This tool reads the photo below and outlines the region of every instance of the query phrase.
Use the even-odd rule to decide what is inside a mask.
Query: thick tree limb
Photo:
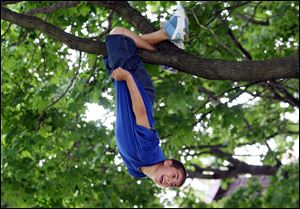
[[[149,33],[154,32],[157,30],[151,23],[148,19],[141,15],[141,13],[137,10],[133,8],[125,1],[88,1],[88,3],[107,8],[115,12],[131,24],[136,28],[142,33],[145,34]],[[175,45],[168,41],[160,42],[157,46],[158,50],[168,50],[172,49],[173,50],[179,50],[179,48],[175,47]]]
[[[228,170],[221,170],[209,168],[203,168],[195,164],[192,165],[195,167],[195,171],[188,170],[187,173],[188,173],[188,177],[194,178],[209,179],[219,179],[234,178],[244,174],[259,175],[275,175],[278,169],[277,167],[269,166],[262,166],[250,165],[246,164],[239,167],[229,167]]]
[[[183,72],[194,75],[213,80],[255,81],[282,78],[298,78],[299,74],[299,53],[283,58],[278,58],[262,61],[243,61],[239,62],[235,61],[229,61],[208,59],[204,59],[186,52],[175,47],[176,51],[172,49],[160,51],[150,51],[138,49],[138,53],[144,62],[156,64],[164,64],[175,68]],[[25,28],[38,30],[47,34],[52,38],[63,43],[64,43],[73,49],[89,53],[107,55],[105,44],[78,37],[65,32],[57,27],[38,18],[26,15],[16,13],[6,8],[1,7],[1,19],[11,22]],[[148,25],[144,31],[152,30],[154,28],[148,28]]]
[[[211,146],[210,153],[217,157],[224,159],[225,159],[231,163],[231,165],[227,167],[229,169],[225,170],[221,170],[210,168],[203,168],[198,165],[194,164],[191,164],[195,167],[195,171],[188,171],[188,176],[193,177],[205,179],[220,179],[231,178],[236,177],[243,174],[260,175],[272,175],[276,174],[277,171],[280,166],[280,163],[275,166],[270,166],[266,165],[260,166],[254,165],[250,165],[237,159],[233,158],[233,156],[227,153],[223,152],[220,148],[216,146],[215,147]]]
[[[1,5],[16,4],[14,3],[22,2],[20,1],[1,1]]]
[[[114,11],[122,17],[124,18],[131,23],[134,27],[139,29],[142,33],[150,33],[156,31],[155,27],[149,22],[151,21],[145,21],[146,18],[141,15],[138,11],[131,7],[129,5],[126,1],[88,1],[88,3],[103,7],[110,9]]]
[[[64,8],[73,7],[79,4],[81,2],[79,1],[65,1],[61,2],[55,3],[47,7],[39,8],[35,8],[26,12],[25,14],[27,15],[31,15],[35,14],[40,13],[46,14],[54,12],[59,9]]]
[[[65,32],[57,27],[40,19],[36,17],[16,13],[6,8],[1,7],[1,19],[6,20],[13,23],[25,28],[30,29],[35,29],[45,33],[50,36],[50,37],[67,45],[71,48],[76,50],[94,54],[107,54],[105,46],[103,43],[97,43],[97,42],[82,38],[73,35]]]

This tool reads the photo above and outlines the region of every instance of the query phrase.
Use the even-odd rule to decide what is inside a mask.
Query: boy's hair
[[[186,169],[185,168],[183,164],[179,161],[175,159],[171,159],[172,161],[172,166],[179,170],[181,170],[183,175],[182,180],[179,185],[178,187],[182,186],[184,183],[186,179],[187,175]]]

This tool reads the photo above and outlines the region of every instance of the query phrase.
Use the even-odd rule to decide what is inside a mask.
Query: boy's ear
[[[165,160],[164,162],[164,166],[166,166],[170,167],[172,164],[172,160]]]

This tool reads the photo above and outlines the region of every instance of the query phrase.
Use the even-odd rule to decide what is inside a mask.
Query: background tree
[[[170,16],[175,2],[151,1],[147,2],[69,1],[1,1],[1,203],[3,207],[157,207],[172,203],[160,201],[158,194],[166,192],[146,180],[135,180],[129,176],[125,168],[119,161],[120,157],[117,153],[113,129],[104,125],[103,120],[88,123],[84,118],[87,103],[97,103],[113,113],[114,109],[114,96],[111,83],[102,62],[102,55],[106,54],[104,38],[114,26],[122,26],[141,33],[151,32],[159,28],[160,21]],[[180,50],[169,42],[160,43],[158,52],[139,50],[139,54],[143,59],[157,89],[158,97],[154,107],[157,128],[161,138],[161,145],[167,157],[182,159],[187,166],[189,178],[212,179],[222,179],[225,186],[234,178],[244,174],[272,176],[270,190],[254,203],[249,200],[247,207],[262,205],[266,207],[280,206],[279,198],[286,200],[291,208],[299,205],[299,199],[294,194],[299,192],[299,164],[282,166],[282,159],[294,145],[299,136],[298,121],[293,121],[288,116],[293,114],[299,117],[299,1],[258,2],[244,1],[225,2],[219,1],[181,2],[186,8],[190,23],[190,39],[185,50]],[[187,185],[177,191],[176,205],[205,207],[203,200],[197,201],[199,192]],[[249,145],[263,146],[267,151],[260,156],[261,165],[248,164],[245,156],[236,156],[236,149]],[[206,206],[211,207],[241,205],[234,197]],[[160,70],[159,64],[172,66],[180,70],[177,75]],[[254,183],[236,195],[247,195],[253,192],[261,193]],[[289,183],[291,192],[282,192],[283,178]],[[277,191],[275,200],[270,191]],[[236,102],[246,97],[248,101]]]

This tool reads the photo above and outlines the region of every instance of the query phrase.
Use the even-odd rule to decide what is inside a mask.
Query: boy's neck
[[[149,177],[151,178],[156,172],[160,165],[161,164],[153,164],[155,165],[147,166],[143,166],[139,168],[139,170]]]

